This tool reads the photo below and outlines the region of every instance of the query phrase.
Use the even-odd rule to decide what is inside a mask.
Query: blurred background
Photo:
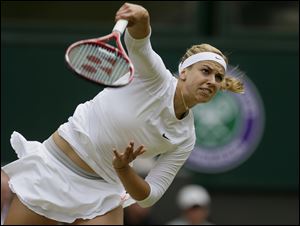
[[[176,199],[178,190],[188,184],[199,184],[207,189],[211,197],[211,208],[209,220],[216,224],[299,224],[299,46],[299,1],[144,1],[132,1],[132,3],[141,4],[150,12],[152,28],[152,47],[162,58],[171,71],[176,72],[179,59],[192,44],[209,43],[218,48],[228,56],[231,64],[240,66],[254,85],[260,98],[264,125],[254,151],[245,162],[227,171],[215,173],[206,173],[184,166],[162,199],[146,213],[155,223],[165,224],[181,214]],[[65,49],[74,41],[102,36],[110,32],[114,24],[114,14],[125,1],[1,1],[1,166],[15,160],[16,156],[9,143],[11,133],[15,130],[21,133],[29,140],[43,141],[72,115],[77,105],[94,97],[101,89],[97,86],[80,79],[69,72],[64,62]]]

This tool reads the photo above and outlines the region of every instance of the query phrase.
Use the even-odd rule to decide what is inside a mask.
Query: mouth
[[[208,88],[199,88],[199,89],[201,93],[202,94],[208,97],[209,95],[210,97],[213,93],[213,90]]]

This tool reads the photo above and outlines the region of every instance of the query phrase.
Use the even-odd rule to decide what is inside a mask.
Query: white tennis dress
[[[47,149],[44,143],[40,143],[36,141],[27,141],[19,134],[15,132],[12,134],[11,143],[20,158],[2,168],[10,177],[10,186],[24,204],[34,211],[51,219],[70,223],[79,218],[90,219],[103,214],[120,205],[127,206],[135,202],[144,207],[151,206],[160,199],[173,180],[176,174],[188,157],[195,144],[195,132],[192,111],[180,121],[176,118],[174,110],[174,96],[178,80],[167,70],[161,58],[153,51],[150,41],[150,34],[146,38],[137,40],[132,38],[127,30],[124,37],[129,56],[135,66],[135,77],[130,85],[120,88],[106,88],[91,100],[78,105],[72,117],[58,128],[59,135],[66,139],[77,153],[102,179],[91,179],[83,177],[75,173],[55,158]],[[136,147],[143,144],[147,152],[135,159],[144,158],[151,158],[159,155],[154,167],[150,171],[145,179],[149,183],[151,190],[150,195],[144,200],[133,200],[125,191],[112,165],[113,154],[112,148],[123,151],[132,139]]]

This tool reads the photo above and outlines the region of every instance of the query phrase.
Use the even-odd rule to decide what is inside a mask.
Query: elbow
[[[145,208],[153,206],[156,202],[157,201],[152,200],[148,200],[148,196],[146,199],[139,201],[137,201],[138,205],[142,207],[143,208]]]
[[[149,194],[145,199],[137,201],[137,202],[140,206],[144,208],[153,206],[157,201],[161,198],[162,194],[159,194],[156,190],[155,192],[155,188],[154,190],[153,187],[149,186]]]
[[[145,199],[141,200],[137,200],[137,202],[141,207],[145,208],[150,207],[154,205],[156,201],[151,194],[151,191],[150,193]]]

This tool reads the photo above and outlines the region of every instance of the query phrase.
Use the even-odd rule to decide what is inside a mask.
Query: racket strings
[[[115,52],[111,50],[101,46],[93,44],[84,44],[76,47],[71,51],[69,55],[70,63],[75,70],[79,73],[92,80],[106,83],[111,84],[118,80],[121,77],[126,74],[130,71],[130,67],[128,62],[121,56],[120,56]]]

